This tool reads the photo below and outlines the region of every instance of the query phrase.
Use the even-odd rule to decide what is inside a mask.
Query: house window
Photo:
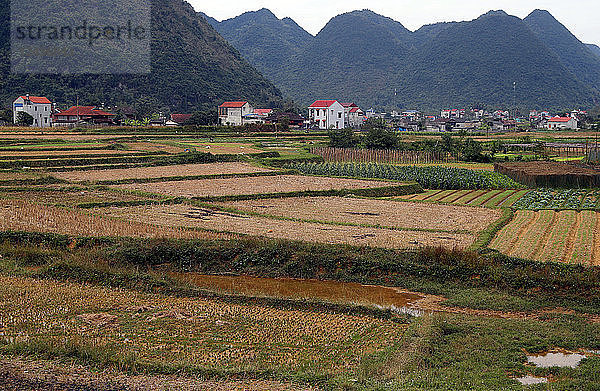
[[[46,123],[47,125],[48,119],[46,116],[44,119],[44,123]]]
[[[339,129],[339,121],[336,121],[336,128]]]
[[[37,111],[37,106],[36,107],[35,105],[34,110]]]
[[[338,118],[342,119],[341,118],[342,114],[340,111],[338,114]]]

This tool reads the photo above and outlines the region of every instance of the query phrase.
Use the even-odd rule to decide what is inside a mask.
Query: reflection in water
[[[560,367],[577,368],[582,360],[586,358],[586,356],[582,354],[558,351],[554,352],[550,352],[538,355],[531,355],[527,356],[528,363],[534,364],[535,366],[543,368]]]
[[[548,383],[548,379],[543,377],[539,377],[529,376],[529,375],[524,377],[514,379],[516,380],[520,383],[524,385],[532,385],[537,384]]]
[[[171,277],[191,284],[200,288],[252,296],[263,296],[283,298],[318,300],[335,303],[370,305],[393,310],[400,313],[405,313],[415,316],[423,315],[422,311],[415,310],[412,305],[424,297],[416,294],[404,292],[399,289],[379,286],[362,285],[357,283],[348,283],[329,281],[260,278],[244,276],[216,276],[193,273],[169,273]]]

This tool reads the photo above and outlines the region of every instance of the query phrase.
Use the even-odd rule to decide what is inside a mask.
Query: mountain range
[[[150,73],[125,75],[105,74],[64,75],[58,74],[11,74],[10,53],[10,0],[0,0],[0,103],[9,108],[16,97],[27,93],[46,96],[53,101],[72,105],[78,100],[87,104],[131,105],[142,104],[173,112],[188,112],[211,109],[224,100],[234,100],[243,97],[256,105],[277,106],[283,101],[281,92],[252,66],[195,11],[190,4],[182,0],[156,0],[152,2],[151,21],[152,30],[150,47],[151,55]],[[48,0],[60,9],[58,0]]]
[[[551,108],[591,107],[600,103],[600,47],[584,44],[547,11],[535,10],[524,20],[500,11],[492,11],[472,21],[430,24],[412,32],[396,21],[368,10],[349,12],[332,18],[316,36],[312,36],[289,18],[279,19],[266,8],[220,22],[207,16],[214,28],[263,74],[274,82],[284,93],[305,105],[316,99],[331,98],[354,101],[365,107],[438,109],[444,107],[483,104],[494,107]]]

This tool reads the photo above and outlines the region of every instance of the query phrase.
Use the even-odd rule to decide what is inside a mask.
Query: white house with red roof
[[[345,117],[345,109],[343,105],[336,100],[318,100],[309,106],[309,118],[311,123],[318,128],[323,130],[330,129],[344,129],[347,125]]]
[[[71,108],[53,114],[53,126],[71,125],[81,123],[104,124],[114,124],[115,114],[108,112],[94,106],[72,106]]]
[[[578,129],[578,122],[576,118],[570,117],[554,117],[549,119],[547,125],[547,129],[553,130],[570,129],[574,130]]]
[[[33,117],[33,127],[52,127],[52,103],[48,98],[28,95],[18,97],[13,103],[13,121],[17,123],[19,112],[24,112]]]
[[[244,124],[244,117],[249,114],[253,114],[254,110],[252,106],[246,101],[233,101],[229,102],[225,102],[218,107],[218,113],[220,126],[221,125],[240,126]]]

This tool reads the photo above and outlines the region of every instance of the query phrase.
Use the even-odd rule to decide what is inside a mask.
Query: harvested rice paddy
[[[221,205],[245,211],[269,215],[273,215],[296,219],[388,227],[442,231],[460,231],[479,232],[485,230],[488,226],[501,217],[500,211],[482,208],[469,208],[457,206],[388,201],[371,199],[331,197],[305,197],[292,199],[288,198],[238,201],[223,203]]]
[[[364,357],[382,351],[403,337],[407,325],[366,316],[282,309],[252,305],[239,305],[199,298],[179,298],[154,294],[146,294],[79,284],[0,276],[0,291],[3,328],[0,341],[13,343],[42,341],[54,347],[78,345],[82,348],[106,349],[118,357],[134,355],[139,362],[186,366],[200,370],[212,369],[242,371],[272,370],[281,373],[295,371],[302,366],[303,372],[335,375],[358,371]]]
[[[189,198],[235,196],[240,195],[251,195],[272,194],[313,191],[372,189],[404,185],[403,183],[339,178],[315,177],[292,175],[281,175],[277,176],[268,176],[254,177],[193,180],[170,182],[162,182],[139,184],[125,184],[115,186],[116,188],[134,190],[171,196]]]
[[[96,213],[73,209],[41,205],[25,200],[0,200],[0,231],[16,231],[54,233],[87,237],[120,237],[153,238],[206,239],[234,239],[236,235],[222,234],[197,230],[191,230],[180,227],[157,226],[151,222],[145,223],[112,219]]]
[[[141,167],[117,169],[95,170],[55,172],[52,175],[60,179],[71,181],[106,181],[130,179],[163,178],[170,177],[235,174],[270,172],[272,170],[255,166],[247,163],[231,162],[225,163],[189,164],[167,166],[145,167]]]
[[[211,230],[271,238],[334,244],[348,244],[352,245],[401,249],[428,246],[439,246],[454,249],[466,248],[476,240],[473,234],[459,233],[410,231],[393,229],[375,228],[367,228],[360,226],[325,224],[286,220],[279,220],[263,217],[224,212],[181,204],[178,205],[151,205],[139,207],[107,208],[101,210],[105,215],[143,224],[157,224],[168,227],[193,227]]]

